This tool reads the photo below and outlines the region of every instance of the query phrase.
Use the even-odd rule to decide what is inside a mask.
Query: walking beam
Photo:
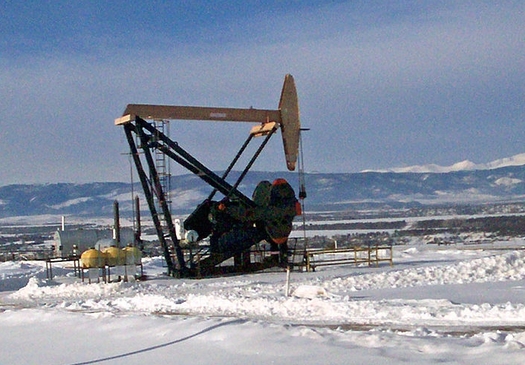
[[[285,78],[279,104],[278,110],[225,108],[214,107],[178,106],[139,104],[129,104],[126,108],[122,117],[115,119],[115,125],[123,125],[134,122],[137,117],[156,120],[187,120],[210,121],[249,122],[260,123],[264,129],[264,124],[271,122],[279,124],[282,135],[284,151],[288,170],[295,170],[298,154],[300,127],[299,105],[295,83],[293,77],[288,74]]]

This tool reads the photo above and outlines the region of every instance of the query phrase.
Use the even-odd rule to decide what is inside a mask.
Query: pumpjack
[[[277,110],[158,105],[128,104],[121,118],[115,119],[115,125],[123,127],[130,150],[145,196],[166,262],[169,276],[190,277],[200,275],[212,275],[218,272],[218,265],[231,257],[242,262],[244,270],[250,266],[249,253],[251,247],[263,241],[269,244],[272,252],[278,253],[255,266],[255,270],[280,264],[286,261],[287,243],[294,217],[301,214],[301,206],[292,187],[286,180],[278,178],[273,181],[261,181],[256,187],[250,199],[240,191],[238,187],[272,135],[280,128],[282,137],[287,170],[295,171],[299,153],[300,125],[298,98],[294,78],[286,74]],[[258,123],[251,129],[248,137],[229,166],[221,176],[213,172],[152,123],[146,120],[186,120],[243,122]],[[160,152],[202,179],[213,188],[212,192],[184,221],[188,239],[196,244],[206,239],[210,240],[206,254],[189,255],[185,252],[178,237],[154,158],[154,153]],[[226,178],[250,143],[256,137],[265,137],[234,184],[227,183]],[[213,200],[217,192],[223,195],[223,199]],[[306,197],[304,193],[300,193],[300,198]]]

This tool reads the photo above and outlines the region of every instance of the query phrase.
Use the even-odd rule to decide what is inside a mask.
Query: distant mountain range
[[[525,165],[525,153],[521,153],[508,158],[498,159],[488,163],[477,164],[468,160],[462,161],[449,166],[442,166],[434,164],[410,166],[406,167],[393,168],[385,170],[378,170],[375,172],[403,172],[426,173],[430,172],[435,173],[444,173],[458,171],[480,170],[495,169],[511,166],[520,166]]]
[[[511,165],[497,168],[443,172],[378,172],[344,173],[309,173],[305,175],[306,188],[308,196],[305,201],[308,210],[333,210],[360,209],[368,207],[412,207],[424,205],[447,204],[472,204],[525,201],[525,165],[515,166]],[[53,184],[11,185],[0,187],[0,217],[4,217],[51,214],[85,216],[112,216],[114,200],[119,200],[122,215],[131,214],[131,193],[140,195],[142,210],[148,210],[140,184],[100,182],[83,184],[65,183]],[[171,180],[171,192],[172,210],[178,214],[188,213],[209,195],[212,189],[196,176],[189,175],[173,176]],[[249,197],[257,183],[262,180],[272,180],[279,177],[286,178],[297,191],[299,178],[297,173],[281,172],[249,172],[239,189]],[[233,171],[228,181],[233,183],[240,174]],[[217,194],[215,199],[220,199],[221,195]]]

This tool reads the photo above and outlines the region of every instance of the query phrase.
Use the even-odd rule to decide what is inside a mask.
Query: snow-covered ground
[[[165,278],[162,258],[144,259],[145,272],[152,279],[140,282],[88,283],[75,278],[70,267],[53,266],[55,279],[47,281],[45,263],[37,261],[0,263],[0,364],[7,364],[293,364],[523,364],[525,360],[525,251],[521,250],[525,241],[518,239],[500,244],[511,249],[499,250],[500,245],[439,247],[434,245],[395,246],[393,267],[384,264],[378,268],[343,266],[320,268],[315,272],[291,272],[288,296],[285,272],[277,270],[240,276],[195,280]]]

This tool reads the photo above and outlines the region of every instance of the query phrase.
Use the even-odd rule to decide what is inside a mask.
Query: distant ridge
[[[484,163],[477,164],[468,160],[461,161],[449,166],[442,166],[434,164],[409,166],[407,167],[400,167],[383,170],[365,170],[361,172],[385,172],[408,173],[446,173],[458,171],[488,170],[511,166],[521,166],[525,165],[525,153],[521,153],[507,158],[498,159],[488,163]]]
[[[443,173],[423,172],[419,173],[409,172],[315,173],[305,174],[307,196],[305,203],[309,211],[362,209],[405,208],[419,207],[424,205],[505,203],[512,202],[525,202],[525,165],[511,165],[492,169],[465,170]],[[111,183],[11,185],[0,187],[0,218],[6,217],[40,215],[112,216],[114,200],[118,200],[123,216],[132,212],[131,195],[131,185],[127,183]],[[171,190],[172,211],[179,215],[189,213],[210,194],[211,188],[195,175],[186,174],[172,177]],[[272,181],[277,178],[286,178],[297,191],[298,179],[297,173],[283,172],[261,172],[251,171],[238,188],[245,194],[250,197],[256,185],[263,180]],[[133,191],[140,196],[142,209],[146,211],[147,207],[140,185],[135,183]],[[235,181],[240,173],[231,171],[229,182]],[[517,159],[501,160],[503,164],[516,163]],[[218,193],[215,199],[221,199]],[[492,166],[499,166],[494,161]]]

